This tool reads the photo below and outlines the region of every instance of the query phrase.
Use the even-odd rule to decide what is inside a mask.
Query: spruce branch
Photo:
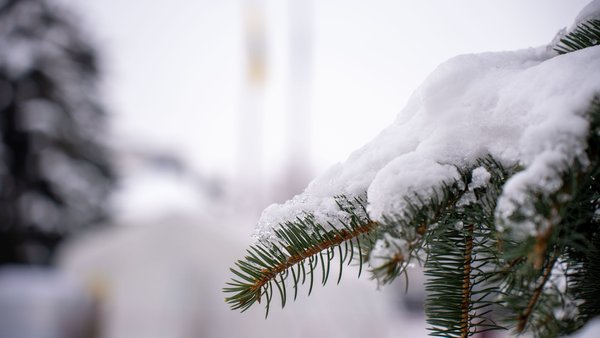
[[[392,237],[406,241],[406,247],[397,247],[394,253],[384,257],[378,257],[382,262],[376,266],[371,266],[372,279],[376,279],[379,283],[384,285],[390,283],[400,275],[405,274],[408,263],[414,260],[421,262],[421,254],[425,247],[425,243],[432,227],[440,222],[444,222],[448,214],[455,208],[456,204],[467,191],[466,183],[468,174],[466,170],[459,170],[462,178],[451,183],[442,183],[438,188],[434,188],[430,196],[425,200],[417,194],[413,194],[412,198],[405,198],[407,205],[402,215],[385,215],[382,225],[378,227],[379,232],[385,232],[375,236],[380,239],[389,235],[385,240],[393,247],[393,241],[387,238]]]
[[[541,294],[548,281],[557,259],[557,257],[553,255],[546,263],[543,267],[541,280],[539,284],[535,289],[532,295],[529,300],[525,309],[517,318],[518,323],[516,328],[516,332],[521,333],[525,330],[526,326],[535,307],[538,303]]]
[[[588,143],[588,155],[591,164],[577,177],[574,197],[572,202],[565,212],[565,220],[575,231],[561,233],[559,237],[567,239],[565,252],[571,267],[566,273],[570,292],[579,305],[578,310],[580,314],[576,323],[567,333],[571,333],[581,327],[588,321],[596,316],[600,315],[600,277],[600,220],[599,216],[600,204],[600,158],[600,100],[597,96],[589,108],[590,128]]]
[[[563,54],[586,48],[600,44],[600,20],[593,19],[583,23],[579,24],[574,31],[561,38],[559,43],[554,48],[559,54]]]
[[[239,309],[243,312],[256,302],[260,303],[264,295],[266,299],[266,315],[268,315],[273,289],[277,288],[281,299],[282,308],[287,302],[286,280],[291,276],[295,300],[299,286],[309,281],[309,294],[311,293],[317,266],[321,267],[323,286],[327,283],[332,261],[337,254],[339,260],[340,268],[337,281],[339,284],[344,263],[351,263],[356,252],[361,266],[363,261],[360,242],[368,238],[367,234],[379,225],[366,216],[363,200],[359,198],[349,201],[344,195],[337,198],[339,207],[350,214],[350,220],[345,222],[340,221],[341,227],[329,223],[327,228],[315,221],[311,215],[307,215],[303,218],[298,218],[293,222],[287,222],[274,231],[276,240],[271,243],[258,243],[250,247],[245,258],[237,261],[231,271],[235,276],[222,291],[233,294],[225,299],[232,309]]]
[[[575,292],[576,298],[582,302],[580,309],[584,322],[600,315],[600,283],[597,281],[600,281],[600,233],[597,232],[593,238],[590,247],[585,251],[581,265],[577,267],[576,273],[573,276],[573,283],[572,288]]]
[[[594,240],[600,234],[596,217],[599,204],[600,184],[595,178],[600,174],[600,105],[595,98],[587,111],[590,122],[587,155],[588,161],[584,162],[577,161],[563,170],[561,176],[562,186],[552,194],[536,194],[533,190],[529,193],[541,226],[537,234],[518,242],[505,237],[503,259],[507,262],[514,262],[511,271],[502,271],[503,304],[512,314],[516,332],[521,333],[529,330],[537,337],[544,337],[570,334],[583,326],[590,318],[585,315],[586,310],[582,303],[593,302],[600,293],[600,288],[594,278],[590,278],[594,268],[590,257],[594,256]],[[600,313],[599,308],[592,309],[590,313]],[[580,315],[574,308],[579,308],[584,314]]]
[[[489,233],[482,225],[468,224],[461,228],[449,225],[430,244],[430,252],[425,267],[427,299],[426,304],[427,321],[431,326],[432,335],[444,337],[467,337],[479,332],[504,328],[496,324],[490,316],[491,306],[499,288],[489,284],[487,280],[495,267],[496,257],[490,254],[490,250],[495,244],[487,238],[481,236]]]
[[[469,173],[465,177],[464,185],[468,187],[468,198],[462,200],[441,217],[437,227],[429,231],[424,244],[428,254],[425,266],[425,274],[428,278],[426,284],[427,297],[426,304],[427,321],[431,326],[432,335],[446,337],[467,337],[476,333],[504,328],[496,324],[491,315],[491,308],[495,303],[494,299],[499,293],[498,287],[491,281],[498,270],[499,262],[496,251],[498,246],[496,232],[493,222],[495,202],[501,191],[503,183],[508,176],[506,170],[498,163],[490,159],[484,159],[478,162],[487,172],[492,173],[488,185],[475,188],[469,185],[472,179]]]
[[[345,264],[358,260],[359,270],[368,258],[372,276],[385,285],[400,275],[407,276],[406,267],[415,260],[425,265],[427,299],[425,308],[432,335],[463,338],[481,332],[506,328],[495,323],[495,312],[500,306],[517,334],[531,332],[537,337],[550,337],[568,334],[580,328],[587,321],[600,313],[600,287],[597,282],[600,275],[600,158],[600,100],[596,97],[587,113],[590,123],[586,150],[583,139],[577,139],[579,152],[563,151],[552,165],[549,160],[543,164],[542,180],[516,180],[520,195],[511,194],[511,185],[503,195],[506,181],[523,168],[516,166],[507,168],[489,156],[458,169],[460,175],[458,179],[414,192],[403,191],[401,208],[374,221],[368,217],[365,198],[335,197],[342,216],[319,222],[311,213],[275,227],[269,241],[259,242],[249,248],[244,259],[237,261],[232,271],[234,277],[224,290],[230,296],[225,299],[233,309],[246,310],[255,303],[265,302],[267,315],[276,288],[284,307],[289,296],[287,288],[291,286],[295,300],[300,285],[309,284],[308,293],[312,291],[317,271],[321,271],[321,284],[327,284],[335,258],[339,261],[338,284]],[[581,24],[554,47],[557,52],[563,54],[598,45],[600,38],[600,20],[591,20]],[[496,208],[499,197],[503,202],[516,196],[508,208]],[[574,307],[583,314],[568,310]]]
[[[462,293],[461,312],[462,310],[461,321],[461,338],[465,338],[469,335],[471,315],[470,317],[471,297],[472,286],[471,281],[472,260],[473,244],[473,234],[474,228],[472,224],[468,224],[466,227],[465,248]]]

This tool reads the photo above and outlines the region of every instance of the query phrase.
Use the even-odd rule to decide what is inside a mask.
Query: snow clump
[[[414,93],[394,122],[369,143],[357,150],[343,163],[335,165],[311,183],[304,192],[284,204],[272,205],[263,212],[258,224],[256,234],[259,239],[267,239],[278,224],[294,219],[300,212],[314,214],[315,220],[323,224],[336,224],[339,214],[334,195],[363,196],[366,191],[369,216],[376,221],[381,221],[385,216],[402,215],[407,204],[407,196],[426,198],[443,184],[461,178],[457,169],[476,165],[478,159],[490,155],[505,166],[519,165],[524,169],[509,179],[499,200],[496,215],[500,220],[507,220],[518,206],[526,203],[527,190],[532,187],[545,194],[555,193],[561,184],[560,171],[576,162],[586,163],[586,141],[589,125],[585,114],[593,98],[600,94],[600,45],[559,56],[549,45],[514,51],[463,55],[453,58],[439,66]],[[476,168],[470,188],[475,189],[488,183],[491,175],[483,168]],[[580,16],[584,18],[597,17],[600,12],[600,0],[596,0],[586,7]],[[532,222],[513,225],[528,234],[539,231]]]

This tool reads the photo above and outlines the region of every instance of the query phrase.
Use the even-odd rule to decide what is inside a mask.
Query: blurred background
[[[337,0],[168,0],[102,0],[0,0],[0,337],[278,337],[425,337],[422,281],[416,268],[407,294],[400,283],[378,290],[376,284],[348,269],[340,286],[329,285],[281,310],[273,308],[267,321],[260,305],[244,314],[228,311],[221,289],[229,276],[228,269],[252,241],[253,226],[266,205],[283,201],[300,192],[314,176],[346,157],[392,122],[411,94],[438,64],[457,54],[517,49],[548,44],[559,29],[569,25],[588,0],[433,1],[421,2]]]

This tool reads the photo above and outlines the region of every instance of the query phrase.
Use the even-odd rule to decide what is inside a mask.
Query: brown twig
[[[551,272],[555,263],[557,259],[557,255],[553,255],[552,259],[549,259],[547,263],[544,267],[544,270],[541,283],[538,286],[534,291],[533,295],[529,301],[527,306],[524,312],[518,316],[518,322],[516,330],[519,333],[523,332],[535,306],[537,303],[545,285],[551,275]]]
[[[322,251],[339,245],[347,241],[354,239],[363,234],[368,232],[378,225],[378,223],[374,221],[369,221],[368,223],[356,227],[351,231],[345,230],[341,230],[329,239],[312,246],[297,254],[289,257],[284,261],[271,268],[262,270],[262,277],[256,280],[250,288],[250,291],[255,293],[256,300],[259,301],[262,287],[266,285],[268,282],[287,269],[308,258]]]
[[[469,224],[465,226],[467,233],[465,246],[463,278],[462,291],[461,312],[461,337],[464,338],[468,337],[469,333],[470,314],[471,292],[471,277],[472,259],[474,224]]]

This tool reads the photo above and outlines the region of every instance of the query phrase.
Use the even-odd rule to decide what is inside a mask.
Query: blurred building
[[[266,321],[263,307],[259,305],[244,313],[232,312],[225,303],[222,289],[230,276],[228,268],[249,242],[240,237],[235,225],[221,223],[224,221],[174,215],[153,223],[124,224],[77,243],[67,249],[61,268],[71,276],[81,279],[93,292],[100,310],[102,337],[113,338],[143,337],[147,338],[238,337],[342,338],[383,337],[426,337],[423,314],[413,317],[398,304],[397,289],[388,289],[384,292],[377,292],[374,284],[365,279],[356,279],[356,269],[348,268],[340,285],[331,284],[323,288],[317,286],[310,297],[306,296],[306,288],[300,290],[297,302],[291,302],[282,311],[275,300]]]

